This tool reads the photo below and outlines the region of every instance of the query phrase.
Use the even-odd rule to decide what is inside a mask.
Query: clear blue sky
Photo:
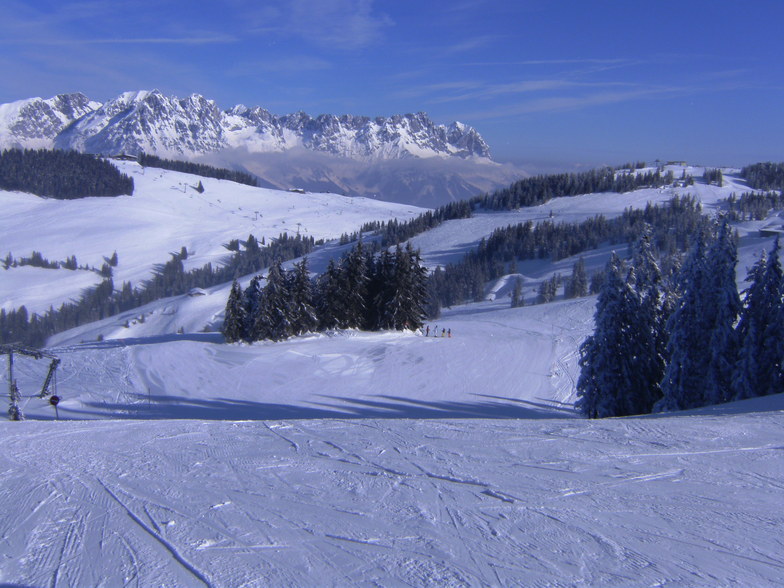
[[[591,165],[641,159],[681,159],[712,165],[737,165],[763,160],[784,161],[784,0],[708,1],[505,0],[397,1],[349,0],[227,0],[219,2],[184,0],[4,0],[0,1],[0,102],[80,90],[99,102],[128,90],[155,89],[177,97],[199,92],[227,109],[235,104],[259,105],[279,115],[297,111],[376,116],[425,111],[439,124],[459,120],[477,128],[490,145],[496,159],[538,165]]]

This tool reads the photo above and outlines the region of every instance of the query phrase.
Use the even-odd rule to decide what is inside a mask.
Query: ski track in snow
[[[784,570],[780,547],[782,470],[784,415],[776,411],[725,418],[615,419],[602,422],[563,420],[335,420],[244,422],[139,421],[0,423],[5,447],[0,505],[7,514],[0,523],[0,581],[37,585],[287,585],[334,584],[541,585],[777,585]]]

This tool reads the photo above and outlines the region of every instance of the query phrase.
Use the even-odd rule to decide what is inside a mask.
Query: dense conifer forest
[[[780,209],[784,208],[784,197],[781,192],[775,192],[757,193],[747,192],[738,197],[733,194],[727,199],[728,213],[729,219],[733,221],[754,220],[764,220],[773,209]]]
[[[684,410],[781,392],[784,388],[784,277],[780,261],[780,245],[777,237],[769,254],[762,254],[747,276],[748,288],[739,294],[736,281],[737,243],[726,218],[716,226],[698,231],[688,256],[674,279],[667,280],[657,264],[655,247],[649,235],[643,234],[635,247],[632,263],[626,267],[616,255],[608,263],[604,282],[597,300],[594,333],[581,344],[577,409],[589,418],[623,416],[662,411]]]
[[[764,163],[758,163],[744,167],[741,171],[741,175],[748,183],[749,187],[758,190],[784,190],[784,163],[776,163],[766,162]]]
[[[427,270],[422,266],[419,252],[412,249],[410,244],[404,249],[398,245],[394,253],[386,250],[375,256],[360,241],[337,262],[331,261],[326,271],[313,281],[309,275],[306,258],[289,271],[284,271],[279,260],[270,267],[263,285],[261,276],[256,276],[244,291],[234,282],[226,307],[223,332],[227,342],[268,340],[277,341],[308,332],[353,328],[365,330],[414,330],[422,327],[427,299]]]
[[[0,152],[0,190],[19,191],[57,199],[73,199],[91,196],[109,196],[132,195],[134,187],[133,179],[122,173],[113,165],[97,156],[73,151],[53,150],[10,149]]]
[[[248,173],[229,169],[215,167],[204,164],[175,160],[164,159],[157,156],[141,153],[137,158],[138,163],[145,167],[151,167],[187,173],[200,176],[232,181],[238,183],[258,187],[258,182],[255,177]]]

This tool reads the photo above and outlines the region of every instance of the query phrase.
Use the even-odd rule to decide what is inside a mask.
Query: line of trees
[[[195,287],[206,288],[225,283],[242,275],[260,271],[278,259],[286,260],[304,256],[311,252],[314,246],[314,238],[284,233],[267,245],[262,247],[252,234],[243,244],[245,248],[238,248],[224,264],[216,267],[209,263],[186,272],[183,262],[189,257],[185,247],[172,255],[170,260],[156,266],[153,276],[139,287],[135,287],[129,282],[124,282],[120,288],[115,290],[110,263],[117,258],[112,256],[101,271],[105,278],[95,287],[90,289],[76,302],[64,303],[56,309],[52,307],[42,315],[31,313],[23,306],[11,311],[0,309],[0,344],[16,342],[35,347],[43,346],[48,337],[56,333],[130,310],[162,298],[185,294]]]
[[[530,221],[513,226],[497,229],[487,238],[482,240],[478,248],[467,253],[461,261],[435,270],[430,279],[431,304],[430,313],[436,313],[438,308],[484,298],[485,283],[509,273],[515,273],[516,261],[530,259],[562,259],[597,247],[604,242],[633,244],[640,236],[646,225],[652,227],[654,240],[658,248],[667,254],[687,249],[693,237],[707,221],[701,214],[702,208],[696,198],[690,196],[676,197],[663,206],[647,205],[645,209],[628,209],[619,217],[609,220],[600,215],[579,223],[555,223],[548,221],[536,224]],[[543,299],[547,299],[551,288],[541,292]]]
[[[742,194],[739,198],[734,194],[730,195],[727,200],[728,210],[728,218],[733,221],[754,220],[764,220],[772,209],[779,209],[784,208],[784,195],[780,192],[772,192],[760,193],[747,192]]]
[[[742,301],[737,289],[735,268],[737,264],[736,238],[724,218],[711,239],[706,231],[701,231],[676,278],[668,281],[659,269],[650,236],[644,235],[636,247],[632,263],[627,269],[615,254],[606,268],[606,280],[597,300],[594,333],[583,342],[580,349],[577,409],[590,419],[689,409],[784,391],[784,279],[779,258],[780,246],[777,238],[769,255],[762,254],[747,276],[748,285]]]
[[[187,173],[204,177],[209,177],[218,179],[227,180],[256,187],[260,186],[257,180],[253,175],[246,172],[215,167],[199,163],[165,159],[157,156],[144,153],[140,153],[137,158],[138,163],[145,167],[151,167]],[[204,191],[200,184],[201,190],[198,191]]]
[[[643,173],[618,172],[613,168],[608,167],[584,172],[543,175],[519,180],[507,188],[466,200],[450,203],[406,221],[373,222],[365,224],[358,232],[344,237],[345,242],[357,240],[362,233],[375,232],[381,236],[382,247],[393,246],[440,225],[447,220],[470,218],[475,210],[510,210],[542,204],[554,198],[574,196],[596,192],[613,192],[622,193],[645,187],[658,187],[672,184],[675,178],[670,170],[664,175],[659,170]]]
[[[133,179],[122,173],[113,165],[98,156],[81,153],[71,150],[22,149],[12,148],[0,152],[0,190],[19,191],[57,199],[73,199],[91,196],[108,196],[131,195],[134,189]]]
[[[705,168],[703,175],[703,179],[707,185],[715,184],[721,188],[724,184],[723,175],[722,170],[717,168],[715,169]]]
[[[752,189],[763,190],[784,190],[784,163],[778,163],[766,162],[764,163],[758,163],[742,168],[741,175]]]
[[[117,267],[118,262],[118,258],[116,250],[110,258],[104,258],[106,261],[100,271],[94,267],[85,265],[79,265],[75,255],[71,255],[63,261],[51,261],[43,256],[40,252],[34,250],[29,257],[15,258],[10,251],[2,261],[3,269],[7,270],[13,268],[25,266],[29,266],[47,269],[65,269],[73,271],[79,270],[92,271],[111,275],[111,271],[105,268]]]
[[[645,187],[659,187],[672,184],[675,180],[672,171],[663,174],[658,170],[645,173],[619,173],[613,168],[607,167],[578,173],[551,174],[524,179],[514,183],[508,188],[497,191],[492,194],[471,199],[470,203],[488,210],[512,210],[522,207],[539,205],[557,197],[564,197],[601,192],[623,193]]]
[[[420,254],[409,245],[405,249],[397,246],[394,253],[386,250],[377,255],[370,254],[361,241],[337,262],[330,261],[327,270],[315,279],[311,279],[305,258],[288,271],[283,270],[278,259],[270,267],[263,285],[261,276],[255,276],[243,292],[235,279],[227,302],[223,330],[227,342],[269,340],[278,341],[304,333],[337,329],[388,330],[413,330],[422,327],[425,316],[427,271],[421,264]]]

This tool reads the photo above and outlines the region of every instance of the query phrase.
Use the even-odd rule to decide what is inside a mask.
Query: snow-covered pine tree
[[[632,268],[627,279],[636,293],[637,317],[632,323],[629,335],[630,351],[633,355],[635,384],[627,396],[627,409],[630,414],[650,413],[654,405],[662,396],[660,385],[666,365],[666,330],[665,301],[667,294],[656,258],[650,227],[645,227],[640,237],[633,247]]]
[[[241,288],[235,279],[232,285],[226,307],[222,331],[225,338],[226,342],[231,343],[243,340],[247,336],[245,331],[247,322],[246,311],[243,302],[243,294]]]
[[[366,324],[369,330],[382,330],[394,328],[394,314],[392,304],[395,292],[396,274],[397,267],[393,256],[388,250],[384,250],[373,263],[368,288],[368,298]]]
[[[302,261],[294,265],[294,270],[288,274],[291,299],[292,334],[298,335],[316,330],[319,321],[314,306],[314,297],[312,283],[309,275],[307,256]]]
[[[628,335],[635,320],[634,311],[636,306],[633,302],[636,295],[630,285],[622,276],[622,262],[614,252],[606,268],[607,277],[599,294],[594,318],[595,330],[581,345],[579,363],[581,370],[577,385],[578,399],[575,406],[581,413],[589,418],[600,418],[626,415],[627,411],[625,396],[633,386],[632,361],[629,352]]]
[[[395,328],[399,329],[418,330],[423,324],[426,316],[425,309],[428,297],[427,284],[427,269],[422,265],[419,250],[414,250],[410,241],[397,264],[404,268],[404,276],[398,281],[404,291],[404,311],[401,323],[396,324]]]
[[[254,322],[253,333],[257,339],[267,339],[278,341],[288,338],[292,333],[291,319],[290,296],[286,283],[286,279],[280,261],[276,261],[269,268],[266,284],[262,290],[257,311]]]
[[[739,350],[732,381],[734,399],[744,399],[759,396],[759,373],[757,362],[762,347],[764,328],[760,323],[764,315],[763,309],[765,305],[765,276],[767,264],[767,254],[763,251],[757,261],[748,272],[746,280],[750,284],[744,291],[743,307],[737,329],[739,344]]]
[[[763,335],[763,353],[758,362],[762,377],[760,395],[768,395],[784,391],[784,357],[782,353],[784,346],[784,332],[781,328],[782,307],[784,303],[784,276],[780,259],[780,243],[777,236],[768,257],[765,279],[765,289],[767,305],[767,315]]]
[[[519,307],[524,306],[524,301],[522,293],[522,279],[518,276],[515,280],[513,288],[511,295],[511,308],[515,308]]]
[[[244,338],[250,341],[260,340],[262,338],[259,333],[255,333],[256,323],[256,317],[258,312],[261,295],[261,276],[256,275],[252,278],[250,283],[243,293],[243,303],[245,319],[244,334]]]
[[[732,377],[738,352],[738,341],[735,324],[741,309],[741,303],[737,288],[736,270],[737,260],[737,251],[733,234],[727,219],[721,219],[716,239],[710,246],[707,256],[707,267],[708,271],[706,283],[705,306],[709,321],[710,333],[708,339],[708,350],[710,354],[703,391],[703,405],[709,405],[729,401],[732,396]]]
[[[654,407],[654,412],[683,410],[700,406],[703,402],[703,392],[710,356],[705,340],[710,337],[709,315],[713,311],[705,306],[706,283],[708,283],[706,253],[706,235],[700,231],[680,274],[679,287],[681,294],[667,323],[669,335],[667,347],[668,363],[661,386],[663,396]]]
[[[777,237],[769,256],[762,254],[749,273],[747,280],[751,282],[745,293],[744,304],[737,330],[740,342],[740,349],[733,377],[733,390],[735,399],[743,399],[782,391],[782,358],[780,353],[782,348],[780,324],[782,309],[782,270],[779,258],[779,241]]]
[[[318,313],[320,330],[327,330],[339,328],[343,328],[341,322],[345,315],[343,294],[341,287],[341,282],[340,269],[334,261],[330,259],[327,269],[319,278],[317,284],[317,301],[316,305]]]
[[[574,298],[587,296],[589,287],[589,282],[585,267],[585,262],[582,256],[574,263],[571,277],[567,284],[565,291],[566,298]]]
[[[369,278],[368,271],[369,259],[360,240],[355,247],[351,249],[342,261],[340,267],[340,287],[344,301],[345,314],[338,321],[342,328],[361,328],[364,323],[366,308],[367,289]]]
[[[382,311],[383,321],[382,319],[383,328],[400,330],[405,329],[408,316],[408,308],[411,303],[410,298],[411,281],[410,268],[406,254],[398,243],[392,258],[392,265],[386,277],[388,281],[386,292],[386,304]]]

